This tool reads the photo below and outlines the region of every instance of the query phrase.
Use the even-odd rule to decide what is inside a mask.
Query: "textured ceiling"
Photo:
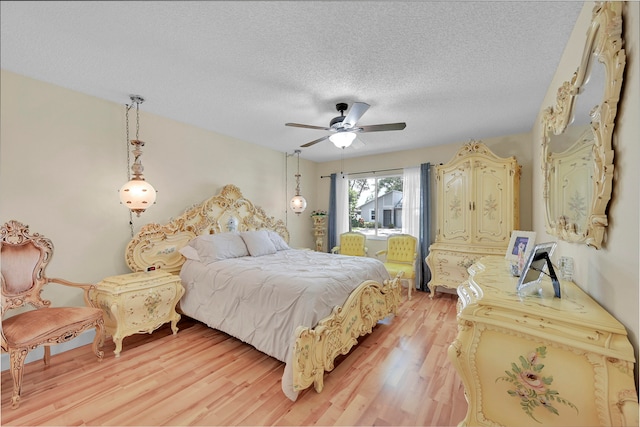
[[[372,105],[359,122],[360,126],[406,121],[406,130],[359,134],[360,148],[345,148],[343,157],[353,157],[530,131],[583,3],[578,1],[443,1],[439,2],[359,1],[232,1],[111,1],[31,2],[1,1],[1,68],[117,103],[127,104],[132,93],[147,99],[140,109],[290,154],[301,145],[325,135],[326,131],[285,127],[287,121],[326,127],[337,114],[335,103],[361,101]],[[302,151],[301,157],[319,162],[339,159],[342,151],[326,140]]]

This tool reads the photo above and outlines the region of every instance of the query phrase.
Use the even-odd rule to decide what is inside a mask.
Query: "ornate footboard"
[[[381,284],[372,280],[363,282],[350,295],[343,306],[336,307],[331,314],[319,322],[316,328],[298,327],[296,331],[296,339],[292,362],[293,372],[293,387],[295,391],[301,391],[313,384],[316,391],[321,392],[324,385],[323,380],[324,372],[333,370],[335,358],[339,355],[347,354],[357,342],[358,337],[371,333],[377,322],[391,314],[395,314],[401,299],[401,290],[400,279],[403,275],[402,271],[398,276]]]

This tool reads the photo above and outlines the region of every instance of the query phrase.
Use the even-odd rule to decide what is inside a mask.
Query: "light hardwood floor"
[[[174,337],[167,325],[150,334],[138,334],[124,339],[121,357],[113,356],[114,344],[109,338],[104,344],[105,358],[99,363],[87,345],[53,356],[49,368],[39,361],[26,364],[21,404],[16,410],[10,408],[12,381],[8,370],[1,373],[1,425],[278,425],[405,425],[444,426],[455,425],[464,418],[467,406],[461,382],[447,358],[447,347],[456,335],[456,296],[442,293],[431,301],[426,293],[416,292],[412,300],[403,302],[396,317],[383,321],[347,355],[339,359],[334,370],[325,375],[325,389],[319,394],[311,388],[302,392],[296,402],[289,401],[279,388],[284,364],[229,336],[184,317],[178,325],[181,330]]]

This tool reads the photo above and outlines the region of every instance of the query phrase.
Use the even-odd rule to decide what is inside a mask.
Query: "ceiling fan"
[[[347,103],[340,103],[336,104],[336,109],[340,112],[340,116],[333,118],[330,123],[329,127],[325,127],[293,123],[284,123],[287,126],[330,131],[331,133],[320,138],[302,145],[303,148],[309,147],[324,140],[328,139],[332,142],[339,148],[345,148],[351,145],[356,137],[356,133],[375,132],[382,131],[403,130],[406,126],[406,122],[361,126],[357,126],[357,123],[370,106],[362,102],[354,102],[346,117],[344,114],[348,107]]]

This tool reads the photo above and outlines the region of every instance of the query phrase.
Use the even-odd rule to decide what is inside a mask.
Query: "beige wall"
[[[629,2],[625,4],[623,29],[627,59],[623,89],[614,131],[615,167],[613,193],[608,209],[609,222],[602,249],[597,250],[581,245],[560,241],[554,257],[563,255],[574,257],[576,283],[626,326],[638,359],[639,306],[639,273],[640,255],[639,251],[640,231],[639,201],[640,119],[640,2]],[[579,64],[592,14],[594,2],[586,2],[559,64],[554,78],[544,99],[541,110],[555,104],[556,90],[563,82],[570,79]],[[533,214],[533,224],[539,240],[557,240],[552,236],[546,235],[543,205],[535,203]],[[542,176],[534,173],[533,188],[533,200],[542,201]],[[539,143],[535,143],[535,170],[540,170]],[[535,141],[541,141],[542,133],[535,127],[533,134]]]
[[[16,219],[30,225],[31,232],[39,232],[52,239],[55,247],[54,258],[48,269],[49,276],[84,282],[96,282],[107,276],[130,272],[124,261],[125,246],[131,238],[128,210],[119,203],[118,189],[127,181],[127,149],[125,133],[125,104],[131,102],[126,94],[121,105],[1,70],[0,194],[0,222]],[[148,222],[164,223],[190,206],[218,193],[223,186],[230,183],[239,186],[244,195],[271,215],[287,222],[291,235],[291,245],[297,247],[314,247],[310,218],[306,215],[297,216],[287,209],[289,198],[293,196],[296,159],[285,154],[144,112],[144,107],[154,101],[148,99],[140,108],[140,139],[146,142],[142,157],[145,177],[158,191],[156,204],[134,220],[135,231]],[[310,201],[309,209],[314,209],[316,164],[302,159],[300,163],[303,193]],[[82,304],[82,299],[75,291],[51,285],[52,295],[45,293],[56,304]],[[135,110],[130,113],[132,138],[135,127]]]

